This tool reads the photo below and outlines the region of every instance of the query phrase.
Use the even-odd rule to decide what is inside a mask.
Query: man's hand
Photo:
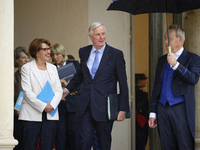
[[[174,55],[173,55],[170,51],[167,56],[167,60],[170,66],[171,65],[174,67],[175,66],[177,62]]]
[[[127,113],[123,112],[119,112],[118,114],[117,121],[123,121],[125,118],[125,114]]]
[[[158,125],[156,123],[155,125],[155,120],[157,119],[154,118],[149,118],[149,119],[148,123],[150,128],[154,128]]]
[[[77,91],[73,91],[75,92],[70,92],[70,95],[73,96],[77,94],[79,92]]]
[[[61,100],[65,100],[65,98],[68,94],[68,92],[64,87],[63,91],[63,95]]]
[[[71,81],[67,81],[67,83],[64,79],[60,79],[61,85],[62,87],[66,87],[69,83]]]
[[[49,101],[46,106],[44,110],[44,111],[48,113],[53,111],[55,109],[50,105],[50,101]]]

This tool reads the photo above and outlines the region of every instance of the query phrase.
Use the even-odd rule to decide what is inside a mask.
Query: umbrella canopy
[[[181,13],[186,11],[200,8],[200,0],[113,0],[113,1],[110,5],[107,10],[117,10],[124,11],[130,13],[134,15],[146,13]]]
[[[113,1],[107,9],[108,10],[117,10],[127,12],[134,15],[148,13],[166,13],[167,17],[167,23],[168,39],[168,43],[169,47],[168,48],[169,52],[171,52],[171,49],[169,41],[169,36],[168,17],[168,13],[181,13],[186,11],[200,8],[200,0],[113,0]]]

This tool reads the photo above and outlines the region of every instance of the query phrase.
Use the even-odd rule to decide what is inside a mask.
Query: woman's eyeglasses
[[[40,48],[40,50],[44,50],[45,52],[49,50],[51,51],[52,47],[48,47],[50,48]]]

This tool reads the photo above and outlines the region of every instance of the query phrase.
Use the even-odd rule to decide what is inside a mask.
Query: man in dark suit
[[[89,28],[89,36],[93,44],[79,49],[79,53],[80,61],[81,62],[79,71],[77,72],[64,91],[63,97],[80,85],[81,85],[78,105],[77,110],[77,115],[78,115],[81,138],[78,147],[79,150],[90,150],[92,145],[93,133],[94,129],[96,129],[98,144],[100,150],[110,150],[111,146],[111,134],[113,122],[108,120],[107,111],[107,98],[109,94],[117,94],[117,82],[119,82],[120,96],[120,111],[117,120],[120,121],[124,121],[126,112],[129,112],[128,91],[126,72],[125,66],[125,62],[122,51],[121,51],[110,46],[106,43],[106,30],[104,25],[98,22],[94,22]]]
[[[171,52],[159,58],[157,65],[156,73],[152,95],[151,102],[149,121],[149,126],[154,129],[157,125],[155,122],[156,114],[157,112],[158,127],[159,132],[161,141],[161,146],[162,150],[194,150],[195,146],[195,103],[194,88],[199,79],[200,73],[200,57],[193,53],[188,52],[183,48],[183,44],[185,39],[185,34],[183,29],[177,25],[171,25],[169,28],[169,36],[171,47]],[[165,38],[165,42],[166,48],[168,45],[168,36],[166,31]]]

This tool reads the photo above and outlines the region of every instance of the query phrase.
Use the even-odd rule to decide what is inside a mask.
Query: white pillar
[[[183,25],[183,29],[185,30],[186,36],[185,46],[184,46],[188,51],[193,52],[199,55],[200,55],[200,20],[199,18],[200,14],[200,10],[193,10],[191,11],[190,11],[183,13],[183,19],[182,17]],[[200,116],[200,83],[199,81],[195,87],[195,97],[196,101],[195,116],[195,150],[200,150],[200,119],[199,114]]]
[[[12,150],[13,148],[17,143],[17,142],[13,137],[13,105],[14,97],[13,93],[14,85],[14,77],[13,79],[14,74],[13,55],[13,51],[14,47],[13,46],[14,24],[14,15],[13,0],[0,0],[0,62],[1,60],[0,66],[1,70],[0,77],[0,150]]]

